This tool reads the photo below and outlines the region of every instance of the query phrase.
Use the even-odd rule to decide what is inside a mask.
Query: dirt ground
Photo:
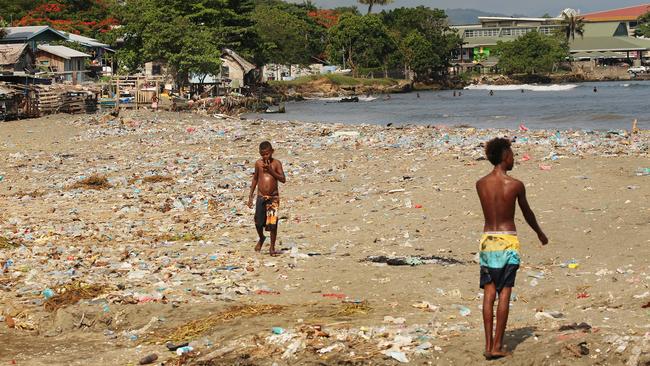
[[[117,120],[101,120],[100,116],[56,116],[0,124],[0,193],[2,197],[0,256],[0,365],[131,365],[150,353],[158,354],[157,364],[235,364],[248,365],[397,364],[401,354],[412,364],[456,365],[483,362],[482,294],[478,286],[478,265],[475,261],[483,220],[473,183],[492,168],[483,158],[481,143],[499,134],[519,135],[513,176],[525,182],[530,203],[551,243],[543,248],[518,211],[517,225],[522,248],[522,263],[513,292],[506,342],[514,356],[488,363],[522,365],[650,365],[650,307],[642,308],[650,302],[650,177],[639,173],[650,166],[648,132],[635,136],[566,132],[558,139],[553,132],[330,125],[220,119],[196,114],[129,112]],[[244,206],[258,143],[269,138],[288,175],[283,186],[278,258],[253,252],[256,237],[251,210]],[[61,287],[75,281],[104,286],[102,293],[48,311],[48,288],[60,297]],[[368,256],[433,256],[456,261],[397,266],[364,261]],[[73,185],[93,174],[106,177],[109,186],[98,190]],[[180,356],[164,347],[167,340],[192,342],[193,352]],[[590,326],[574,329],[559,328],[582,321]]]

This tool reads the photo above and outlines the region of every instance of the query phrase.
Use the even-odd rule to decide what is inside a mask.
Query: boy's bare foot
[[[263,244],[266,238],[267,237],[261,237],[258,242],[256,246],[255,247],[255,252],[260,252]]]
[[[491,360],[499,359],[505,357],[511,356],[513,354],[510,352],[508,352],[500,350],[494,350],[489,352],[485,352],[484,354],[486,358],[486,359]]]
[[[274,246],[271,246],[269,250],[269,252],[270,256],[274,257],[277,256],[278,253],[275,250]]]

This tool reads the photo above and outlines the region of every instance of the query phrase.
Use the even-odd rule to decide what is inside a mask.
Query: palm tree
[[[583,38],[584,34],[584,22],[583,17],[579,16],[578,12],[572,9],[565,9],[562,13],[562,22],[563,28],[567,42],[569,39],[574,40],[576,34]]]
[[[368,14],[370,14],[374,5],[385,5],[389,4],[393,2],[393,0],[359,0],[357,1],[361,4],[368,5]]]

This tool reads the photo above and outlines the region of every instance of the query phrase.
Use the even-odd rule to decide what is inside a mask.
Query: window
[[[152,75],[161,75],[161,65],[156,63],[155,62],[152,66]]]
[[[49,66],[49,60],[40,60],[40,65],[47,66]]]
[[[224,78],[229,78],[229,67],[224,65],[221,69],[221,76]]]
[[[552,34],[553,30],[551,27],[540,27],[538,31],[542,34],[548,35]]]
[[[498,37],[500,32],[500,28],[493,28],[489,29],[484,29],[466,30],[464,34],[465,37]]]

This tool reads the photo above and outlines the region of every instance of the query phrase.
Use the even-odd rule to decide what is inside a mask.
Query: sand
[[[452,364],[483,363],[482,301],[475,258],[482,227],[482,214],[473,183],[491,169],[478,143],[501,133],[528,137],[530,141],[514,145],[518,160],[512,175],[526,183],[529,201],[551,243],[542,248],[518,211],[517,224],[522,247],[522,263],[516,283],[505,341],[514,356],[490,363],[525,365],[582,365],[649,364],[650,310],[641,306],[650,302],[650,177],[635,174],[638,168],[650,167],[647,132],[633,138],[563,133],[564,142],[550,143],[553,132],[481,131],[470,129],[396,128],[227,120],[198,115],[141,111],[123,115],[122,121],[100,122],[98,117],[61,115],[0,124],[2,234],[17,247],[0,248],[0,263],[15,262],[0,277],[0,364],[39,365],[134,364],[151,352],[166,364],[397,364],[384,350],[393,347],[415,364]],[[282,211],[278,246],[286,252],[275,258],[252,252],[256,240],[251,211],[244,206],[258,143],[270,138],[287,173],[287,183],[281,186]],[[271,314],[243,316],[216,323],[191,340],[196,352],[181,359],[157,338],[184,324],[226,311],[236,305],[281,305],[285,308]],[[48,313],[41,291],[74,280],[107,285],[105,294]],[[401,256],[434,255],[464,262],[452,265],[387,266],[361,261],[371,255]],[[101,190],[73,189],[74,183],[94,173],[105,175],[112,186]],[[564,324],[587,322],[591,330],[558,330]],[[142,177],[155,174],[172,177],[172,181],[144,182]],[[365,302],[360,312],[350,308],[341,300]],[[543,311],[563,313],[559,319],[545,318]],[[331,336],[313,336],[316,324]],[[284,335],[273,336],[271,327],[283,327]],[[432,304],[428,310],[412,306],[423,301]],[[229,265],[242,267],[231,271],[214,269]],[[19,326],[11,329],[7,316]],[[602,146],[585,146],[597,140]],[[520,161],[526,152],[532,159]]]

